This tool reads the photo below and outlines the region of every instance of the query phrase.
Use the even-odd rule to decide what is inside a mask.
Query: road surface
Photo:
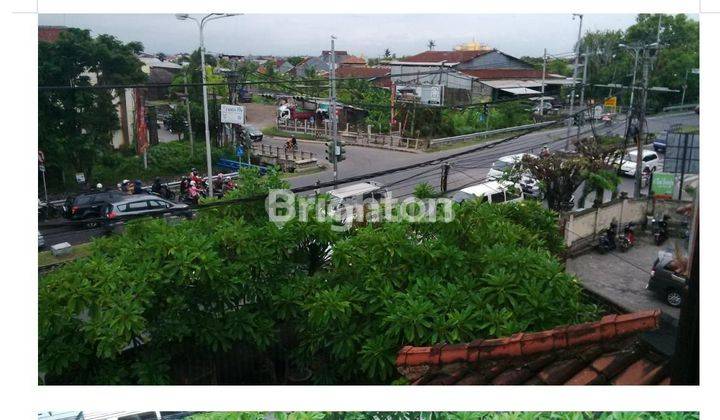
[[[530,133],[501,144],[448,160],[451,165],[448,178],[448,190],[452,191],[466,186],[483,182],[492,163],[499,157],[523,152],[538,153],[545,144],[552,150],[564,149],[567,128],[563,127]],[[340,162],[338,166],[338,179],[367,174],[446,157],[461,152],[472,151],[478,144],[440,151],[417,153],[357,146],[346,146],[347,160]],[[439,190],[440,178],[440,164],[436,164],[385,175],[372,179],[383,184],[391,191],[394,198],[401,198],[411,195],[415,186],[420,183],[427,182]],[[326,169],[318,173],[297,176],[287,179],[293,188],[315,185],[317,181],[329,183],[333,179],[332,166],[325,158],[325,142],[299,140],[299,148],[304,151],[312,152],[318,160]],[[681,113],[659,115],[648,118],[648,131],[661,134],[673,124],[699,125],[698,115],[693,113]],[[69,231],[64,228],[44,232],[47,245],[63,242],[74,244],[85,242],[102,233],[99,229],[85,230],[80,228]],[[256,106],[248,119],[249,123],[262,126],[267,124],[266,106]],[[596,126],[597,133],[623,134],[625,129],[624,121],[617,121],[610,127]],[[633,178],[623,178],[620,190],[631,194],[633,190]],[[266,137],[262,143],[278,146],[284,146],[285,138]],[[252,119],[253,115],[257,116],[257,123]],[[576,134],[576,128],[572,128],[572,134]],[[583,130],[590,130],[589,126],[585,126]],[[589,197],[587,203],[591,203],[592,197]]]

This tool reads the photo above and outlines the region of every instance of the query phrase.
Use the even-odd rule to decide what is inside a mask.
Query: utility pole
[[[585,106],[584,95],[586,83],[587,75],[587,67],[589,56],[589,54],[586,47],[586,52],[584,55],[583,72],[583,76],[580,97],[580,102],[579,102],[581,109],[581,115],[580,113],[581,118],[578,123],[576,140],[579,141],[580,137],[581,128],[585,121],[586,115],[584,110]]]
[[[570,104],[570,117],[567,123],[567,132],[565,148],[566,151],[569,151],[570,147],[570,137],[571,129],[574,119],[574,108],[575,86],[577,77],[577,73],[579,62],[580,50],[580,46],[582,29],[583,15],[581,14],[573,14],[573,20],[575,16],[579,16],[579,23],[578,36],[577,43],[575,51],[575,61],[573,69],[573,81],[571,93]]]
[[[336,103],[335,80],[335,45],[334,40],[337,38],[333,35],[331,35],[331,54],[330,83],[330,109],[331,131],[332,150],[333,176],[334,187],[336,187],[337,177],[338,146],[337,141],[337,118]]]
[[[184,91],[186,99],[186,109],[188,129],[189,136],[190,142],[191,157],[194,157],[194,138],[192,128],[191,118],[190,103],[187,85],[188,81],[186,73],[184,79],[185,82]]]
[[[683,88],[681,102],[681,106],[684,105],[685,97],[687,86],[687,81],[689,69],[687,69],[685,74]]]
[[[545,86],[546,72],[547,54],[547,50],[545,47],[543,57],[542,78],[541,91],[540,108],[540,112],[541,118],[544,114],[544,106]]]
[[[641,184],[643,167],[643,138],[644,132],[648,85],[650,60],[648,54],[648,48],[643,48],[643,86],[641,92],[642,97],[640,109],[638,115],[638,128],[636,140],[637,151],[636,166],[635,179],[634,198],[639,200],[642,186]]]
[[[444,163],[441,168],[441,176],[440,189],[442,194],[446,193],[447,191],[447,184],[450,166],[448,163]]]

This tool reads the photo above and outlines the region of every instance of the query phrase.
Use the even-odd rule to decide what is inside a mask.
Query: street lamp
[[[207,95],[204,40],[203,30],[207,22],[226,17],[236,16],[236,14],[228,14],[212,13],[205,16],[199,20],[187,14],[175,14],[176,18],[183,21],[187,20],[191,20],[198,24],[199,32],[200,50],[202,81],[204,116],[205,128],[205,139],[207,164],[208,182],[209,196],[213,198],[212,165],[211,148],[210,139]]]

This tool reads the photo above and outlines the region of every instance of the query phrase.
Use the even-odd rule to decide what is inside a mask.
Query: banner
[[[666,173],[656,172],[651,176],[653,177],[651,189],[654,193],[654,197],[658,199],[671,199],[674,193],[675,185],[675,174],[671,173]]]
[[[135,96],[135,111],[136,143],[136,148],[138,155],[144,154],[148,147],[148,138],[147,129],[146,112],[140,89],[135,88],[134,92]]]

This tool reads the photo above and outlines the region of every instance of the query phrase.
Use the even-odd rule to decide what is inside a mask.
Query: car
[[[667,140],[664,138],[657,138],[657,139],[653,141],[653,149],[658,153],[665,154],[666,152],[667,144]]]
[[[191,218],[193,213],[189,206],[186,204],[172,202],[151,194],[138,194],[136,195],[127,195],[121,200],[106,204],[102,210],[102,223],[103,227],[110,229],[127,220],[140,217],[149,216],[161,217],[172,214],[182,216],[187,218]]]
[[[487,175],[489,180],[502,180],[506,173],[508,171],[520,163],[525,156],[536,158],[538,156],[528,153],[520,153],[501,157],[493,163],[490,170]],[[523,173],[518,182],[525,195],[534,198],[541,198],[542,194],[541,193],[539,182],[528,173]]]
[[[467,200],[479,199],[480,201],[494,204],[499,203],[522,201],[524,197],[522,190],[515,188],[512,183],[500,181],[491,181],[468,187],[461,190],[452,197],[454,202],[461,203]]]
[[[374,181],[368,181],[333,190],[328,192],[330,199],[330,208],[328,214],[332,219],[337,219],[344,224],[346,220],[347,207],[352,206],[361,205],[367,199],[381,200],[388,194],[383,185]]]
[[[244,125],[243,129],[245,133],[246,131],[249,136],[251,141],[255,142],[259,142],[263,140],[263,132],[257,128],[251,125]]]
[[[112,190],[108,191],[102,191],[79,194],[73,198],[68,198],[63,206],[63,213],[66,218],[73,221],[85,221],[84,225],[89,228],[93,228],[98,226],[97,218],[101,217],[103,208],[108,204],[119,201],[127,197],[127,195],[119,191]]]
[[[636,170],[636,162],[638,154],[637,150],[634,150],[627,153],[627,155],[622,159],[622,163],[620,166],[620,174],[628,176],[635,176]],[[643,149],[642,152],[643,170],[647,169],[653,172],[657,170],[660,162],[657,152]],[[620,160],[616,159],[616,165],[620,165]]]
[[[675,272],[672,267],[675,260],[673,253],[661,251],[658,256],[653,265],[650,278],[646,288],[660,295],[667,304],[674,307],[678,307],[682,305],[684,293],[688,278]]]

